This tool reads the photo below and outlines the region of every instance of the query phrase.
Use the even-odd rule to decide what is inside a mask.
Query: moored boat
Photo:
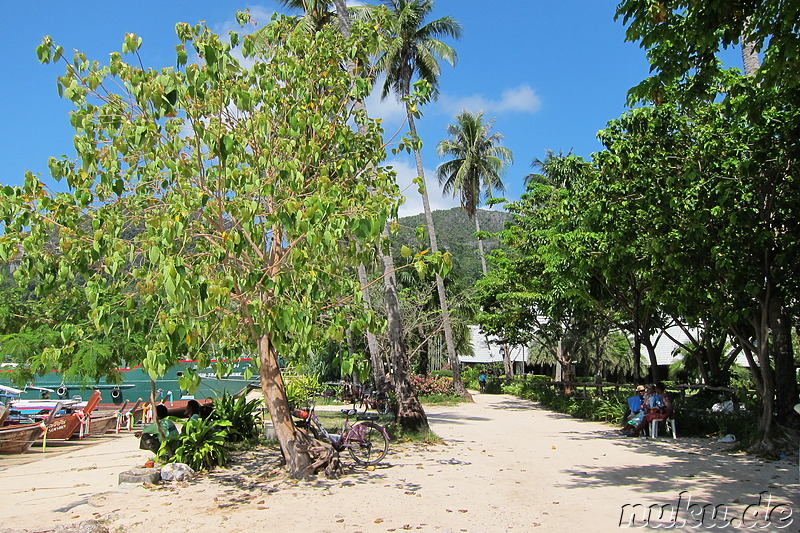
[[[250,368],[252,359],[244,358],[227,362],[229,372],[223,376],[218,376],[213,366],[200,369],[196,361],[184,360],[178,363],[156,382],[156,400],[170,405],[182,399],[211,399],[221,396],[225,393],[234,394],[251,384],[258,383],[257,372],[253,378]],[[151,384],[150,377],[141,366],[116,369],[121,382],[118,384],[69,382],[60,374],[54,371],[36,377],[35,383],[29,383],[19,392],[22,399],[56,398],[62,400],[85,398],[94,390],[101,390],[109,406],[119,406],[127,402],[134,402],[139,399],[149,400],[151,392]],[[180,387],[179,379],[190,370],[202,378],[199,386],[192,395]],[[0,387],[10,383],[14,363],[8,363],[0,369]]]
[[[0,428],[0,454],[21,454],[26,452],[36,440],[42,436],[45,430],[44,423],[40,424],[19,424]]]
[[[21,454],[26,452],[32,445],[36,441],[43,435],[46,429],[52,421],[58,409],[56,407],[50,414],[46,420],[40,423],[28,424],[20,424],[0,427],[0,454]]]

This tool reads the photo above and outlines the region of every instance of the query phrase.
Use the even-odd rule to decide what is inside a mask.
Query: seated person
[[[155,423],[146,427],[140,432],[134,434],[141,437],[139,449],[149,450],[157,454],[162,441],[161,436]],[[166,418],[169,414],[166,406],[162,404],[156,405],[156,413],[159,424],[166,438],[176,437],[180,434],[174,423]]]
[[[643,398],[645,393],[645,388],[642,384],[636,387],[636,395],[627,399],[627,406],[625,414],[623,418],[623,423],[626,429],[632,420],[642,418],[639,416],[642,411]],[[635,422],[631,425],[635,425],[639,422]]]
[[[200,419],[200,405],[198,401],[193,399],[188,401],[185,410],[185,414],[187,417],[187,422],[193,420]]]
[[[643,401],[645,414],[643,418],[635,428],[631,434],[633,436],[638,436],[642,430],[648,427],[653,420],[664,420],[670,417],[674,411],[672,401],[666,393],[664,384],[659,382],[654,385],[650,385]]]

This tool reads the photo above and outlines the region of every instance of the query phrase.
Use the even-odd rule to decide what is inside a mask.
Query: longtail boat
[[[67,440],[77,433],[81,439],[86,433],[86,427],[92,412],[100,401],[101,397],[100,391],[96,390],[92,394],[84,409],[72,412],[65,415],[56,416],[48,426],[46,437],[47,441],[54,440]]]
[[[40,438],[57,413],[58,409],[53,409],[47,419],[41,423],[33,424],[22,424],[0,427],[0,454],[21,454],[26,452],[36,440]]]
[[[88,435],[93,437],[102,435],[112,429],[118,430],[126,412],[127,401],[125,401],[119,409],[107,410],[96,409],[91,414],[88,427]],[[134,407],[138,407],[139,403]]]

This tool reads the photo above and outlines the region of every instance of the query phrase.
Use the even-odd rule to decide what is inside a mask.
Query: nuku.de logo
[[[732,506],[726,503],[721,504],[707,503],[693,503],[689,491],[683,491],[678,494],[677,502],[662,504],[626,504],[622,506],[619,523],[619,528],[676,529],[681,528],[712,529],[731,528],[745,530],[779,530],[787,527],[793,523],[793,509],[789,504],[778,502],[774,503],[771,494],[766,490],[758,494],[757,502],[746,506]]]

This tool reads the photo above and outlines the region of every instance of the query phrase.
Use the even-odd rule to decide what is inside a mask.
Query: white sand
[[[188,483],[168,483],[154,488],[117,486],[119,472],[144,464],[151,454],[137,449],[138,442],[131,434],[103,436],[94,443],[68,443],[43,454],[35,447],[25,456],[0,456],[0,504],[3,509],[0,530],[46,531],[59,524],[75,524],[98,518],[111,531],[138,532],[214,532],[218,531],[327,532],[439,531],[443,532],[556,531],[572,530],[598,532],[618,530],[623,504],[677,504],[680,493],[685,508],[687,495],[693,504],[725,505],[728,520],[748,512],[751,519],[761,491],[771,494],[770,509],[782,504],[773,514],[773,523],[760,531],[800,531],[800,489],[796,459],[771,462],[725,451],[731,447],[706,440],[661,438],[656,440],[623,438],[609,425],[582,421],[548,411],[507,395],[475,395],[475,404],[426,408],[433,430],[445,440],[443,445],[392,443],[388,457],[372,471],[354,467],[349,457],[344,454],[345,472],[339,479],[292,482],[276,470],[276,454],[265,451],[251,453],[236,465]],[[682,530],[704,530],[685,509],[677,517],[688,522]]]

